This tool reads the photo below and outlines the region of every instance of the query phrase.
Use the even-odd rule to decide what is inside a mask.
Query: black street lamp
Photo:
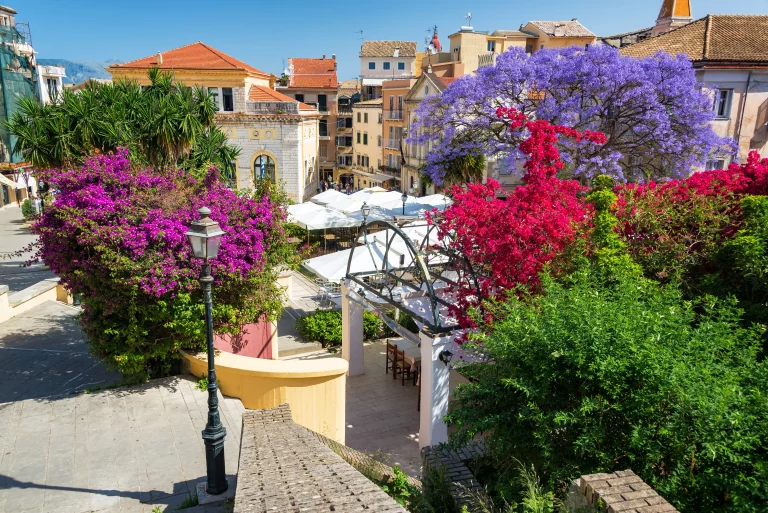
[[[206,206],[198,209],[201,218],[190,225],[190,229],[186,234],[192,247],[193,253],[196,258],[203,259],[204,263],[199,280],[204,297],[207,338],[208,364],[208,414],[207,423],[202,433],[206,454],[207,484],[206,493],[213,495],[223,494],[228,488],[225,467],[224,440],[227,432],[221,423],[218,407],[217,386],[214,359],[214,350],[212,316],[212,281],[210,259],[216,258],[222,237],[224,233],[220,228],[218,223],[209,218],[210,211]]]
[[[406,192],[404,190],[402,193],[402,203],[403,201],[402,215],[405,216],[405,207],[408,196]]]

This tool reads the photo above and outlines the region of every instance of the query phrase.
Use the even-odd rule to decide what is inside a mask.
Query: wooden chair
[[[386,353],[385,374],[388,374],[388,372],[391,368],[393,371],[393,380],[395,373],[395,368],[394,364],[396,357],[397,346],[389,341],[391,340],[387,338],[386,347]]]
[[[399,369],[401,377],[402,384],[404,387],[406,376],[409,381],[416,374],[411,372],[411,365],[405,361],[405,355],[403,351],[396,347],[396,351],[394,364],[393,377],[395,377]]]

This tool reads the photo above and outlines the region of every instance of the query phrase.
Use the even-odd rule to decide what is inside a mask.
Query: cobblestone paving
[[[163,511],[173,511],[194,492],[196,483],[205,480],[205,459],[201,433],[206,421],[208,393],[197,390],[191,378],[176,377],[152,381],[144,385],[54,398],[30,399],[0,404],[0,512],[14,513],[33,512],[75,513],[94,512],[151,512],[156,505]],[[222,420],[228,432],[225,444],[227,475],[237,475],[242,407],[238,399],[220,398]],[[190,513],[226,511],[226,505],[213,508],[200,506],[186,511]]]

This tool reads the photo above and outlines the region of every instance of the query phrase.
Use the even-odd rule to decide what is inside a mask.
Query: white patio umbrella
[[[395,191],[387,191],[379,187],[373,187],[371,188],[363,189],[349,196],[357,201],[366,202],[370,205],[379,205],[401,198],[402,193]]]
[[[346,198],[347,195],[333,189],[330,189],[316,195],[309,200],[312,202],[321,205],[327,205],[339,201],[340,198]]]

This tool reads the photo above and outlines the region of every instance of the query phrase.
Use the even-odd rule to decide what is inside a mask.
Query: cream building
[[[416,51],[417,46],[415,42],[403,41],[365,41],[361,47],[360,56],[360,82],[363,100],[375,99],[381,96],[382,83],[387,80],[410,79],[418,76],[421,72],[419,61],[423,55]]]
[[[274,90],[276,78],[199,41],[192,44],[126,63],[113,65],[107,68],[114,79],[134,80],[140,84],[148,84],[147,71],[154,66],[172,72],[176,80],[188,86],[195,85],[205,87],[219,106],[215,121],[233,144],[242,150],[236,168],[235,185],[240,188],[252,188],[256,180],[263,177],[284,185],[288,197],[297,202],[304,201],[318,192],[318,136],[320,113],[317,109]]]
[[[768,31],[768,15],[709,15],[696,21],[654,37],[624,47],[620,50],[623,55],[640,58],[652,56],[661,50],[673,54],[686,54],[692,61],[698,80],[713,90],[713,109],[715,117],[711,124],[718,135],[731,137],[738,142],[740,160],[744,161],[751,150],[756,150],[764,155],[768,152],[768,46],[765,35]],[[719,169],[727,166],[731,159],[726,156],[717,156],[707,163],[707,169]],[[673,0],[665,0],[662,13],[678,7]],[[666,24],[666,19],[660,17],[659,23]],[[671,11],[678,14],[682,11]]]
[[[383,143],[382,134],[383,119],[382,114],[382,98],[355,103],[352,105],[353,135],[353,153],[354,163],[351,169],[341,171],[341,184],[347,183],[351,179],[353,188],[358,189],[374,186],[387,188],[396,186],[395,177],[381,171]]]

